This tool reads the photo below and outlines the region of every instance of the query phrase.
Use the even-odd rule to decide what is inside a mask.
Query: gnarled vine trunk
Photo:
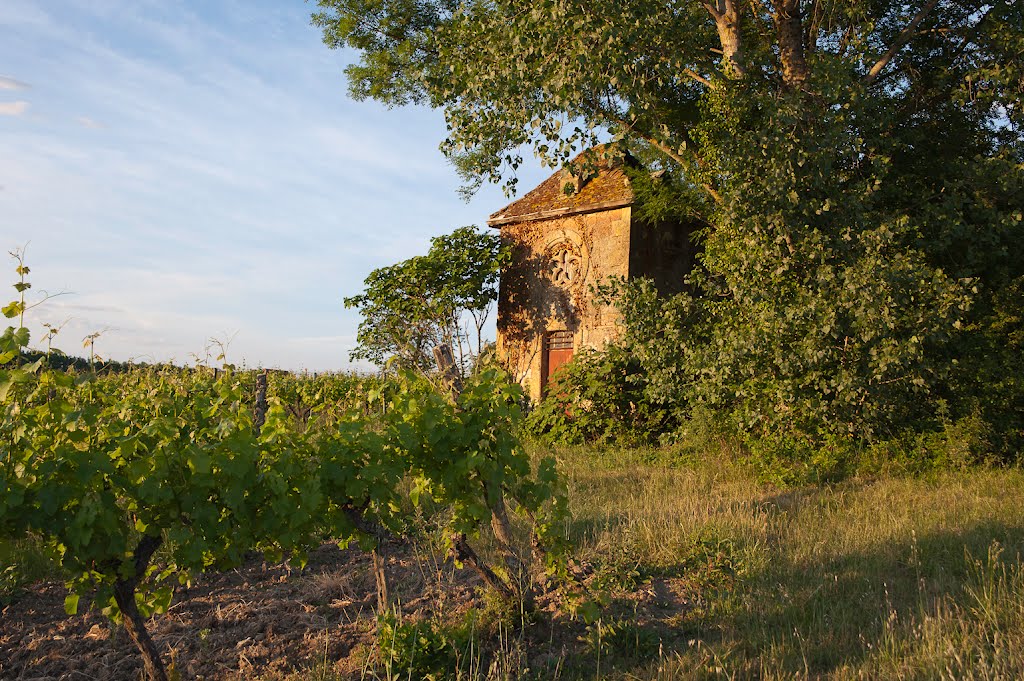
[[[145,626],[145,621],[138,608],[135,599],[138,583],[148,568],[153,555],[162,542],[162,538],[147,535],[142,538],[134,553],[134,573],[130,578],[119,579],[114,586],[114,597],[122,616],[122,620],[127,634],[142,656],[145,673],[148,681],[168,681],[168,676],[157,649]]]

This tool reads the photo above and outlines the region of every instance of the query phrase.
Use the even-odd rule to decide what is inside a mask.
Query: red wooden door
[[[543,368],[543,382],[542,386],[545,390],[551,379],[560,366],[570,360],[573,355],[573,338],[571,332],[565,331],[554,331],[548,333],[545,338],[544,345]]]

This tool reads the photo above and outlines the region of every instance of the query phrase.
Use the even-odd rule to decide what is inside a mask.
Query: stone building
[[[488,225],[501,230],[502,239],[513,246],[513,256],[500,281],[497,326],[497,352],[507,367],[525,387],[532,400],[540,400],[554,371],[582,348],[599,349],[621,334],[620,318],[615,307],[600,305],[593,299],[592,286],[608,277],[649,277],[655,281],[661,294],[679,292],[695,258],[691,238],[693,224],[643,224],[635,217],[636,199],[624,166],[636,163],[622,155],[601,161],[589,176],[577,177],[562,169],[514,202],[490,216]]]

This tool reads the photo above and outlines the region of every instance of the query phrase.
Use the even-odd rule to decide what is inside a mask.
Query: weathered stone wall
[[[513,246],[513,260],[502,276],[499,295],[497,349],[509,369],[524,386],[533,400],[540,400],[542,393],[544,335],[549,331],[566,330],[572,333],[574,351],[589,347],[599,349],[620,334],[617,311],[613,307],[596,305],[590,294],[591,286],[609,276],[629,277],[631,266],[630,224],[631,208],[624,207],[542,220],[506,224],[501,227],[502,238]]]

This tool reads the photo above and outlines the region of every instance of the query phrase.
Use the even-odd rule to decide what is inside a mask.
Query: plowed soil
[[[302,681],[326,678],[378,678],[379,652],[376,648],[376,590],[367,553],[327,543],[311,554],[303,570],[256,560],[234,571],[204,575],[187,588],[178,588],[168,612],[150,618],[147,627],[166,664],[184,680],[221,680]],[[0,680],[30,680],[141,679],[142,661],[125,633],[82,598],[77,616],[64,614],[65,587],[60,583],[40,583],[22,590],[0,613]],[[528,629],[511,638],[507,629],[493,636],[481,630],[478,645],[502,649],[481,672],[487,677],[516,678],[531,669],[532,678],[546,678],[572,668],[588,670],[593,652],[585,623],[568,615],[559,595],[554,592],[538,597]],[[474,573],[405,546],[389,546],[386,553],[389,590],[408,622],[426,618],[458,623],[470,609],[487,607],[479,579]],[[680,579],[651,580],[620,594],[609,614],[653,635],[654,651],[635,649],[628,664],[640,663],[678,637],[673,631],[681,616],[692,609],[690,583]]]
[[[293,671],[322,667],[341,674],[358,674],[367,663],[374,639],[376,594],[367,554],[328,543],[313,553],[302,571],[256,561],[231,572],[206,575],[189,588],[179,588],[167,613],[153,617],[147,626],[159,650],[184,679],[228,679],[284,676]],[[0,612],[0,679],[135,679],[141,675],[141,659],[123,631],[82,599],[79,615],[69,616],[64,613],[65,587],[58,583],[44,583],[28,587]],[[443,601],[465,607],[473,602],[473,583],[467,577],[464,584],[425,576],[422,561],[413,560],[406,549],[390,555],[388,567],[390,586],[409,614]]]

